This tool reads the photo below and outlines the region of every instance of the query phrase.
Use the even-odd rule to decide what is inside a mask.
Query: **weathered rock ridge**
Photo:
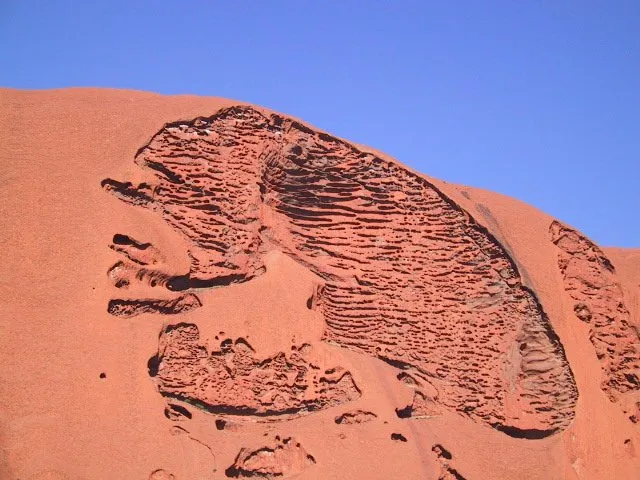
[[[415,376],[419,385],[427,385],[435,402],[516,437],[540,438],[566,428],[573,418],[577,391],[563,348],[535,294],[523,284],[515,263],[496,239],[469,214],[429,182],[399,166],[335,138],[278,115],[265,115],[250,107],[231,107],[208,117],[167,124],[136,154],[136,164],[155,172],[155,182],[135,184],[105,178],[103,188],[128,203],[153,210],[190,241],[191,271],[173,276],[145,268],[136,275],[140,280],[152,279],[172,291],[189,291],[247,281],[264,272],[263,256],[272,249],[280,249],[325,280],[308,305],[321,311],[326,322],[325,341],[375,357]],[[142,311],[164,313],[166,308],[192,309],[197,301],[183,297],[158,305],[147,300],[121,300],[114,308],[115,314],[128,313],[133,302],[143,302]],[[199,369],[187,361],[184,366],[193,383]],[[184,398],[187,394],[172,386],[172,395]],[[285,402],[287,410],[300,410],[299,404]],[[217,402],[209,395],[206,403],[211,408]]]

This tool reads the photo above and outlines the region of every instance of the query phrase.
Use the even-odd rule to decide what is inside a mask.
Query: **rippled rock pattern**
[[[282,250],[325,280],[308,304],[322,313],[326,322],[325,341],[376,357],[412,375],[419,387],[424,381],[437,391],[437,403],[517,437],[538,438],[565,428],[573,420],[577,391],[561,345],[535,295],[523,285],[515,263],[495,238],[466,212],[426,180],[395,163],[360,150],[343,141],[278,115],[264,115],[251,107],[231,107],[210,117],[167,124],[136,154],[136,163],[155,172],[156,181],[137,185],[106,178],[103,187],[126,202],[158,212],[171,225],[190,240],[191,271],[165,281],[171,291],[226,285],[251,279],[264,271],[263,255],[272,248]],[[197,375],[198,369],[185,360],[181,367]],[[206,353],[194,346],[194,356],[204,361]]]
[[[558,264],[564,279],[565,290],[575,302],[573,308],[576,316],[591,326],[590,339],[595,348],[596,354],[602,365],[604,376],[602,383],[602,388],[614,402],[617,395],[640,390],[640,344],[638,333],[628,325],[630,314],[624,303],[623,292],[616,278],[614,268],[601,249],[579,232],[555,220],[551,225],[550,232],[553,243],[559,247]]]

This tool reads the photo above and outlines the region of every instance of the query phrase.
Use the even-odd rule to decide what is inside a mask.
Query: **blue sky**
[[[481,187],[517,197],[581,229],[603,245],[640,246],[640,1],[466,1],[285,1],[170,1],[117,1],[89,2],[0,0],[0,86],[31,89],[83,86],[130,88],[170,94],[186,93],[227,97],[259,104],[303,119],[334,134],[382,150],[418,170],[444,180]]]

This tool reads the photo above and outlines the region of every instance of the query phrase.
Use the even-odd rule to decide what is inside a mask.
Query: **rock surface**
[[[602,249],[575,229],[513,199],[477,189],[452,185],[418,174],[380,152],[344,141],[295,119],[257,107],[214,98],[168,97],[138,92],[76,89],[36,92],[0,90],[0,139],[3,143],[2,306],[0,478],[214,479],[219,478],[503,478],[560,479],[637,478],[640,417],[640,250]]]

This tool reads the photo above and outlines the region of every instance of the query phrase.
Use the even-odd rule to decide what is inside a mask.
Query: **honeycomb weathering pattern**
[[[198,308],[202,305],[199,299],[196,295],[189,293],[170,300],[152,299],[137,300],[123,299],[111,299],[106,310],[114,316],[131,317],[144,313],[157,313],[167,315],[175,315],[187,312]]]
[[[136,155],[137,164],[154,170],[156,181],[135,185],[105,178],[103,187],[124,201],[156,211],[190,241],[191,272],[167,280],[169,290],[184,290],[246,281],[264,271],[263,256],[270,249],[280,249],[324,279],[310,305],[321,311],[326,322],[324,341],[373,356],[411,374],[439,404],[517,437],[538,438],[566,428],[573,418],[577,390],[561,344],[533,292],[522,284],[516,265],[496,239],[472,217],[428,181],[392,161],[385,160],[331,136],[276,114],[265,115],[250,107],[240,106],[224,109],[210,117],[166,124]]]
[[[224,339],[217,351],[209,352],[201,342],[197,325],[182,323],[165,327],[160,336],[158,354],[149,361],[150,374],[156,378],[160,393],[166,397],[178,399],[197,406],[211,413],[262,416],[274,416],[291,415],[319,410],[351,401],[361,396],[349,372],[339,367],[324,369],[309,359],[310,345],[293,346],[290,354],[280,353],[268,359],[257,359],[251,346],[243,339]]]
[[[564,280],[564,288],[575,303],[573,308],[577,317],[591,326],[590,339],[595,349],[596,354],[602,365],[603,373],[602,388],[612,400],[616,400],[617,395],[640,390],[640,344],[638,334],[629,324],[630,314],[624,303],[623,292],[616,278],[613,265],[596,245],[577,231],[554,220],[550,227],[550,233],[553,243],[559,247],[558,264]]]

